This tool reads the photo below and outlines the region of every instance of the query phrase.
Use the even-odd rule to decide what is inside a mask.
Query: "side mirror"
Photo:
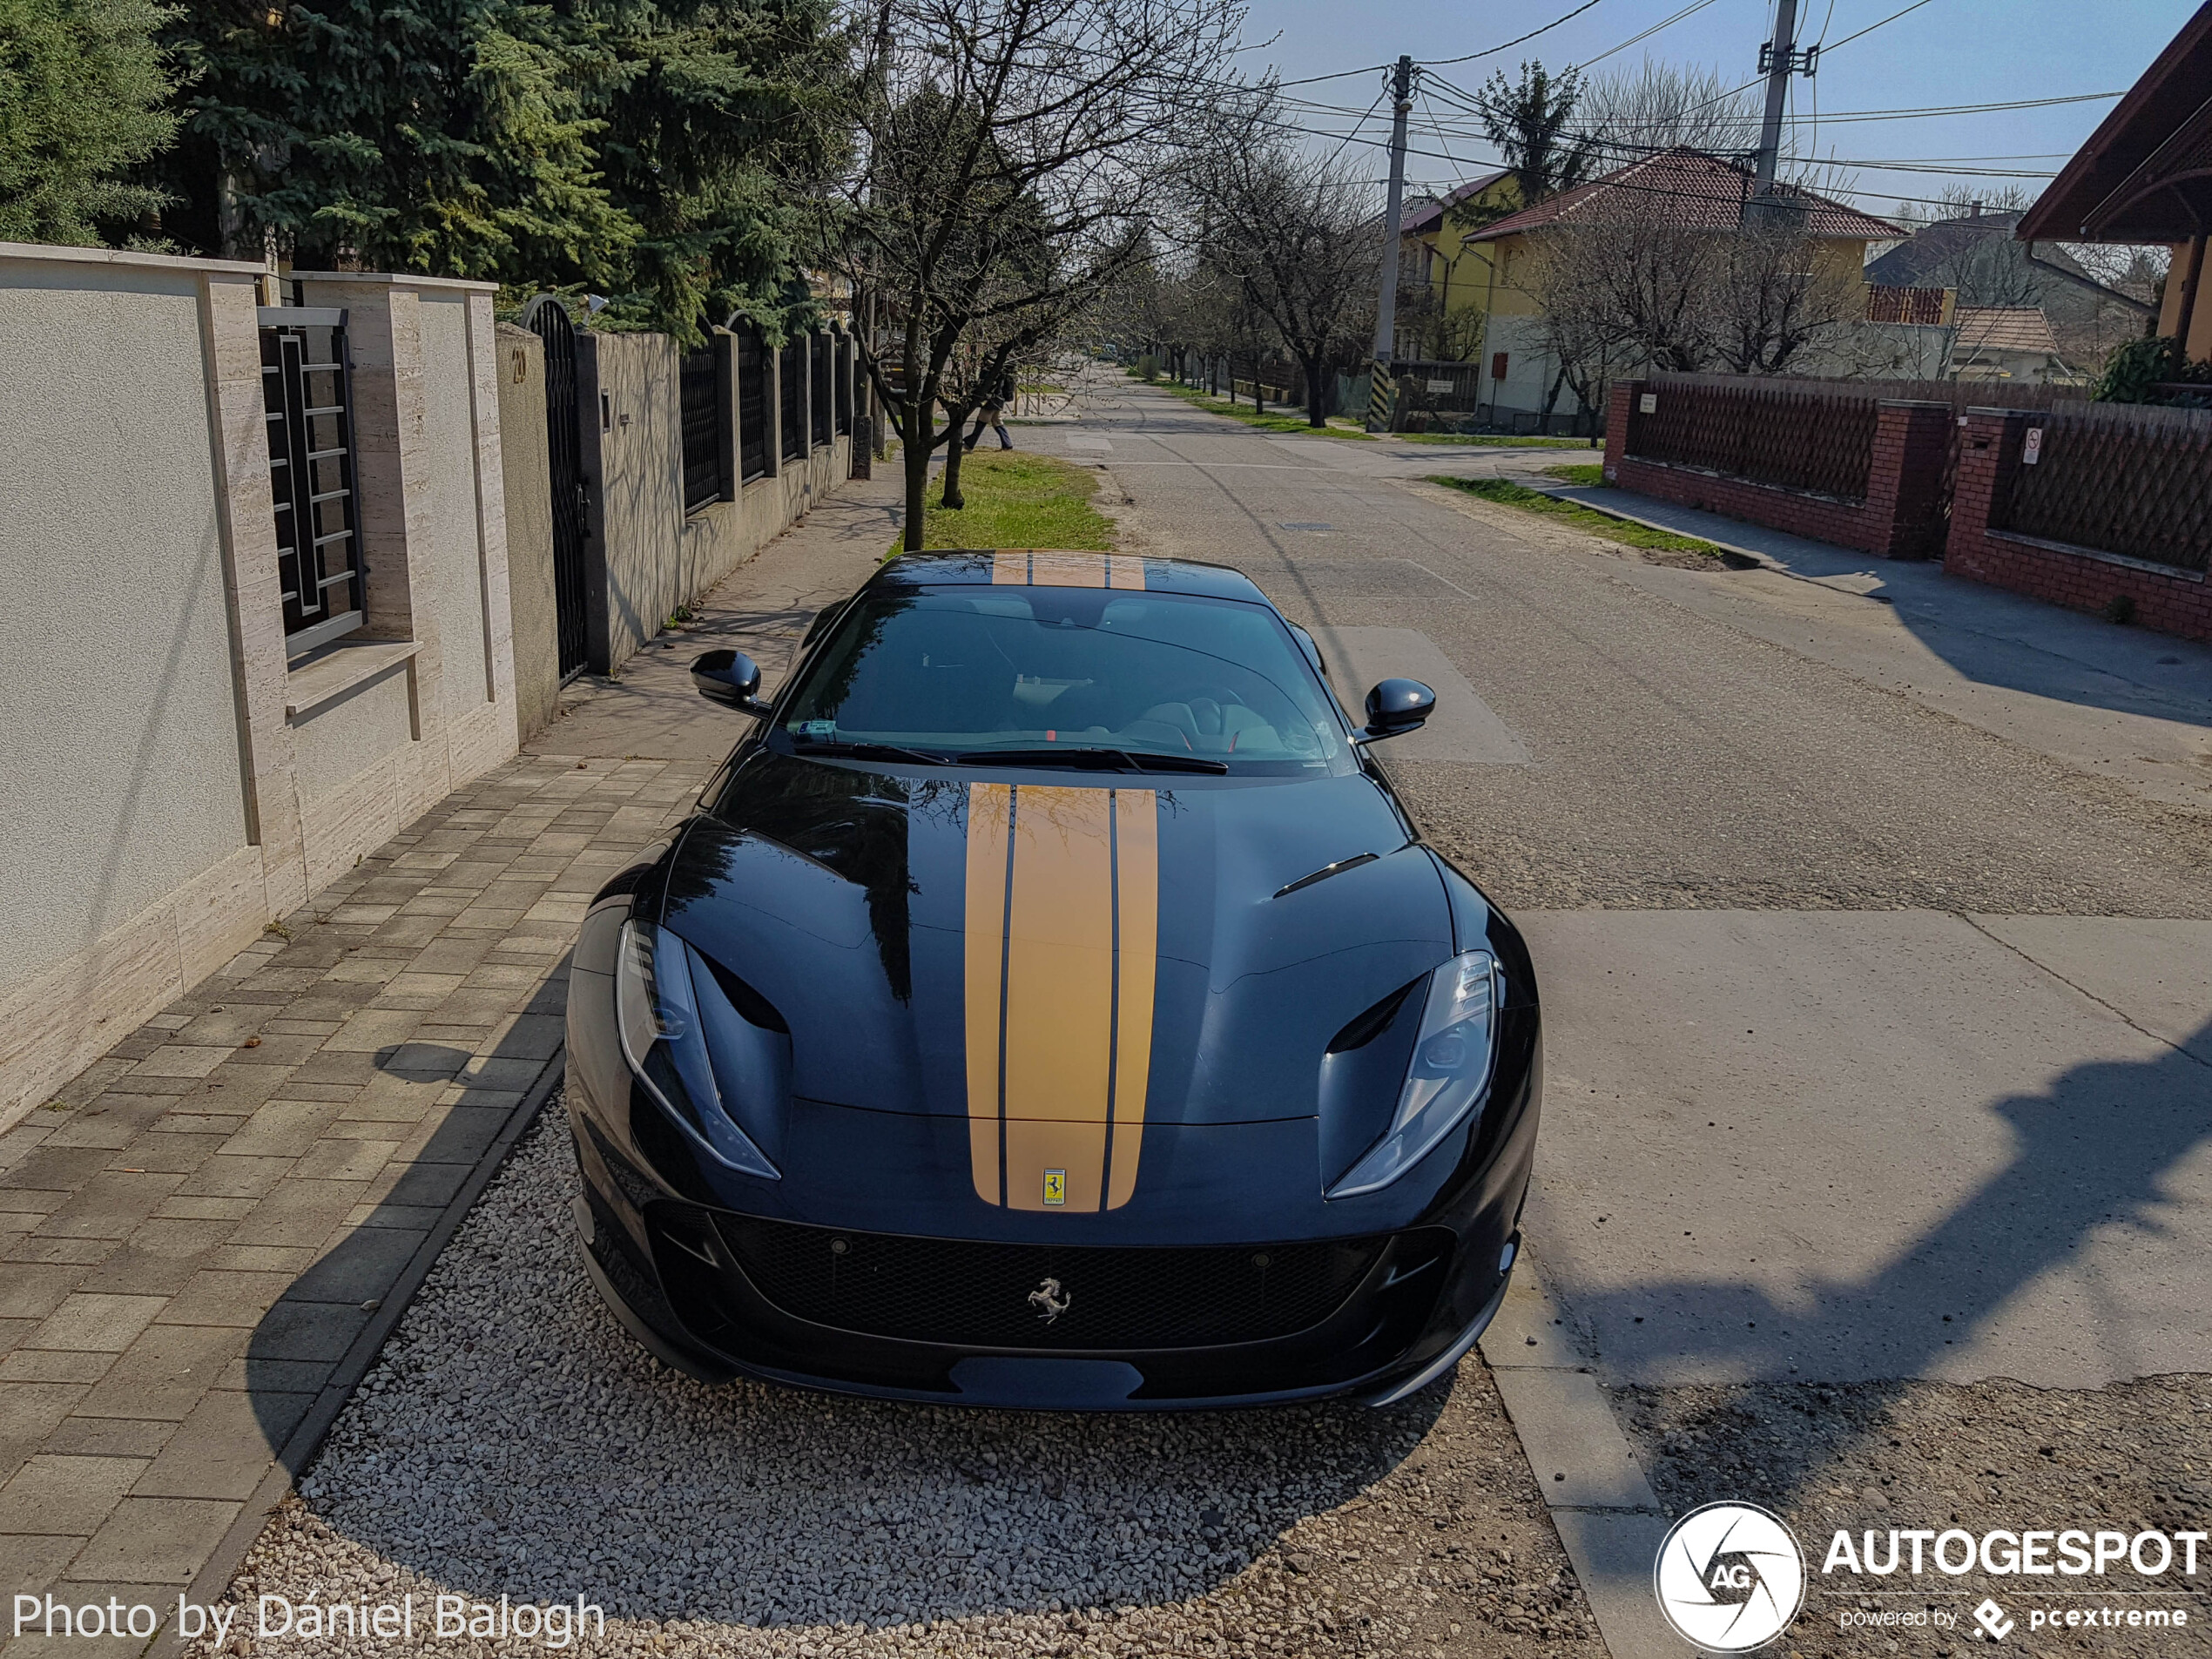
[[[1434,711],[1435,693],[1426,684],[1406,678],[1389,678],[1379,683],[1369,692],[1365,705],[1368,724],[1360,736],[1362,741],[1373,742],[1419,729]]]
[[[733,650],[723,649],[703,653],[691,665],[691,675],[695,688],[704,698],[759,718],[765,718],[772,711],[770,705],[757,697],[761,672],[752,658]]]

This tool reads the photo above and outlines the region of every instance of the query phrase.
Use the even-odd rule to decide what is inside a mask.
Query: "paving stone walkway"
[[[750,649],[774,682],[812,610],[854,585],[889,543],[892,486],[882,480],[836,496],[722,585],[690,631],[636,658],[619,680],[571,687],[562,718],[522,756],[449,797],[178,1002],[154,1016],[0,1139],[0,1595],[168,1606],[197,1582],[220,1584],[344,1398],[489,1169],[558,1076],[567,949],[595,890],[686,812],[741,726],[691,693],[684,667],[704,644]],[[0,1624],[0,1649],[25,1659],[49,1643]],[[86,1656],[105,1644],[53,1639],[55,1650]]]

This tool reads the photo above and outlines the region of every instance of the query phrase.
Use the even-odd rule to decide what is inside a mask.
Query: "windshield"
[[[1343,729],[1331,701],[1285,625],[1263,606],[1194,597],[1069,588],[947,587],[870,594],[848,612],[784,713],[778,738],[799,752],[851,745],[891,746],[979,765],[1004,752],[1008,764],[1068,764],[1105,757],[1114,765],[1283,775],[1327,772],[1350,764]]]

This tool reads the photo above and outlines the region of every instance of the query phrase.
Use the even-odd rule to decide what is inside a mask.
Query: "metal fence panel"
[[[810,372],[809,412],[813,447],[826,447],[833,438],[833,419],[831,341],[828,334],[817,333],[808,338],[808,358]]]
[[[1879,400],[1871,395],[1848,398],[1804,389],[1807,382],[1744,378],[1732,381],[1702,376],[1696,384],[1669,383],[1647,395],[1652,408],[1631,408],[1625,453],[1635,458],[1696,469],[1852,502],[1865,499]]]
[[[783,346],[779,363],[779,397],[780,455],[786,461],[803,457],[806,450],[804,415],[806,362],[804,339],[794,338]]]
[[[2042,419],[2037,462],[2013,468],[2009,489],[1993,514],[1993,528],[2202,573],[2212,555],[2212,414],[2144,408],[2135,406],[2086,404],[2053,411]]]
[[[768,475],[771,469],[767,352],[758,327],[742,319],[733,319],[732,326],[737,339],[740,472],[743,483]]]
[[[684,353],[679,362],[679,407],[681,434],[684,508],[687,515],[723,498],[725,492],[722,473],[723,387],[711,336],[700,347]]]

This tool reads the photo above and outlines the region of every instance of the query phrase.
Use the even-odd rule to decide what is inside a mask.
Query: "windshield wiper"
[[[948,765],[948,757],[943,754],[881,743],[859,741],[796,739],[792,752],[803,757],[909,761],[934,765]]]
[[[1226,762],[1201,757],[1168,754],[1136,753],[1116,748],[1085,745],[1055,745],[1037,748],[981,750],[962,752],[953,758],[954,764],[964,765],[1055,766],[1095,770],[1225,774],[1231,770]]]

